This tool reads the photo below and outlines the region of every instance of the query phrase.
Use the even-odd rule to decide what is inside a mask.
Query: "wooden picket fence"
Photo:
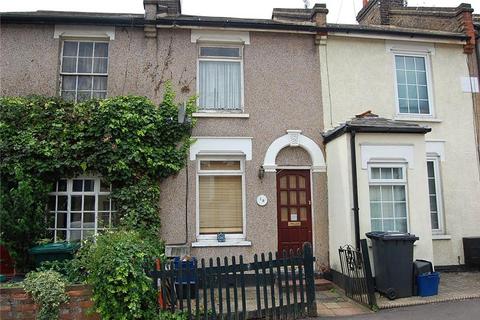
[[[317,315],[315,299],[314,272],[314,260],[311,244],[305,243],[303,250],[283,252],[281,256],[276,252],[274,259],[272,253],[258,255],[254,255],[253,262],[246,264],[241,254],[237,260],[234,256],[230,259],[217,257],[214,265],[214,259],[210,258],[208,264],[203,258],[199,264],[192,262],[171,262],[161,265],[158,269],[150,273],[158,289],[160,308],[172,312],[181,312],[187,315],[189,319],[246,319],[257,318],[280,319],[295,319],[303,317]]]

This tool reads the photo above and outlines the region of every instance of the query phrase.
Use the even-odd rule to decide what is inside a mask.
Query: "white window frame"
[[[64,76],[98,76],[107,78],[107,86],[105,92],[105,96],[109,95],[108,94],[108,78],[110,58],[110,43],[108,40],[104,40],[95,38],[89,39],[63,38],[62,37],[61,42],[60,62],[59,77],[59,89],[58,87],[59,96],[62,97],[62,93],[63,79]],[[63,57],[64,46],[65,42],[74,42],[101,43],[105,43],[108,45],[107,66],[107,73],[93,73],[93,69],[91,73],[67,72],[63,72]],[[78,77],[76,83],[75,98],[75,102],[77,102],[78,88]],[[76,57],[77,61],[77,65],[78,67],[79,50],[79,46],[78,44]],[[93,47],[92,59],[94,57],[95,51],[95,44]],[[93,96],[93,87],[91,93]],[[93,67],[93,60],[92,62],[92,69]]]
[[[435,117],[434,102],[432,80],[433,79],[431,65],[431,54],[426,50],[406,50],[391,48],[392,61],[394,82],[395,102],[396,112],[396,116],[399,118],[403,117],[406,118],[425,118],[430,119]],[[428,114],[414,113],[401,113],[400,110],[399,103],[398,86],[396,70],[396,64],[395,57],[398,56],[403,56],[420,57],[424,58],[426,73],[427,88],[428,98],[429,112]]]
[[[205,43],[201,42],[197,42],[197,52],[196,93],[198,98],[200,95],[200,61],[212,61],[235,62],[240,62],[240,109],[229,109],[221,108],[216,110],[212,109],[203,109],[200,105],[200,100],[201,99],[197,98],[197,103],[198,113],[244,113],[244,44],[226,43],[221,43],[209,42]],[[239,48],[239,57],[230,57],[202,56],[200,54],[202,47],[225,48]]]
[[[196,163],[197,168],[196,181],[196,235],[197,241],[206,241],[217,242],[217,235],[213,234],[200,234],[200,219],[199,196],[199,176],[229,176],[236,175],[242,177],[242,210],[243,214],[242,225],[242,233],[234,234],[225,234],[226,243],[231,242],[237,242],[246,239],[246,195],[245,172],[245,157],[233,156],[198,156]],[[200,165],[201,161],[240,161],[240,170],[202,170]]]
[[[95,196],[94,215],[94,234],[98,234],[98,230],[106,230],[110,228],[98,228],[98,216],[99,212],[98,208],[99,200],[99,196],[106,195],[111,195],[112,190],[112,186],[110,186],[110,191],[100,191],[101,177],[91,176],[80,176],[72,178],[62,178],[58,180],[67,180],[67,187],[66,191],[55,191],[48,194],[50,196],[56,196],[55,219],[55,228],[48,226],[47,231],[54,231],[54,242],[57,242],[57,230],[61,231],[66,230],[66,241],[70,241],[71,231],[77,231],[90,230],[90,228],[83,228],[83,196]],[[79,196],[82,196],[82,211],[74,211],[74,213],[82,212],[82,218],[80,222],[80,228],[71,228],[71,196]],[[58,196],[67,196],[67,208],[66,212],[67,214],[66,228],[57,228],[57,214]],[[94,180],[94,191],[73,191],[73,180],[78,180]],[[109,225],[112,226],[113,214],[119,212],[112,209],[112,201],[110,198],[110,212]],[[46,215],[50,215],[52,211],[48,210]],[[84,240],[82,231],[81,239]],[[59,182],[57,181],[55,185]],[[101,212],[105,211],[100,210]]]
[[[427,154],[427,162],[433,162],[433,164],[435,179],[436,196],[437,204],[437,214],[439,229],[432,229],[432,234],[437,235],[441,235],[445,234],[444,212],[443,207],[443,197],[440,168],[440,160],[438,155]],[[430,206],[430,190],[429,192],[429,211],[431,215]],[[428,172],[427,174],[427,184],[428,182]]]
[[[400,185],[405,187],[406,218],[406,224],[407,228],[406,232],[410,232],[409,208],[408,185],[407,170],[407,166],[405,163],[391,162],[386,161],[380,162],[368,163],[368,187],[370,190],[370,186],[383,186],[381,185],[390,186]],[[372,179],[371,169],[373,168],[402,168],[402,179]],[[369,210],[369,218],[370,230],[371,228],[371,223],[372,219],[370,209]],[[370,208],[370,191],[368,203]]]

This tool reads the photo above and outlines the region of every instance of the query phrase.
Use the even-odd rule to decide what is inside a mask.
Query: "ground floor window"
[[[54,189],[49,195],[48,210],[49,230],[55,242],[62,241],[79,241],[108,228],[115,227],[118,223],[118,217],[115,203],[110,198],[111,186],[99,178],[86,178],[61,179],[56,182],[53,188]]]
[[[407,232],[408,229],[406,184],[405,167],[389,165],[384,166],[380,165],[373,165],[369,167],[369,183],[370,207],[371,227],[372,231],[390,231]]]
[[[219,233],[225,234],[227,238],[237,235],[244,235],[244,217],[245,213],[244,204],[244,161],[240,159],[229,159],[207,158],[198,160],[197,189],[197,205],[198,215],[197,224],[198,228],[197,235],[205,239],[210,238],[215,239]]]
[[[429,194],[430,210],[431,224],[433,233],[443,233],[443,226],[442,207],[440,187],[440,182],[439,165],[438,158],[434,157],[428,157],[427,160],[427,168],[428,184]]]

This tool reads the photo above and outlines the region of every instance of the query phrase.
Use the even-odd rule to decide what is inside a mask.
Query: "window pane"
[[[110,226],[110,221],[109,223],[110,217],[110,216],[109,212],[100,212],[98,215],[98,228],[109,228]]]
[[[241,108],[241,78],[240,63],[236,62],[212,61],[200,61],[199,66],[199,100],[200,108],[205,109],[229,109],[233,110]]]
[[[435,176],[434,171],[434,162],[432,161],[427,161],[427,173],[429,178],[433,178]]]
[[[409,104],[409,112],[412,113],[419,113],[419,109],[418,100],[408,100]]]
[[[68,206],[68,196],[58,196],[57,211],[66,211]]]
[[[407,98],[407,89],[406,85],[401,85],[400,83],[398,86],[398,92],[399,98],[403,99],[406,98]]]
[[[63,52],[63,56],[69,56],[76,57],[77,55],[78,42],[66,41],[64,43]]]
[[[299,194],[299,204],[301,205],[305,205],[307,204],[306,197],[306,192],[304,191],[300,191]]]
[[[296,176],[292,176],[294,175],[290,176],[289,177],[289,188],[294,189],[296,189]]]
[[[406,217],[406,203],[395,203],[395,216],[396,218],[403,217],[401,218]]]
[[[298,177],[299,179],[299,188],[301,189],[305,189],[306,187],[306,181],[304,177],[300,176]]]
[[[396,219],[395,222],[395,227],[396,231],[401,232],[407,232],[407,220],[405,219]]]
[[[92,88],[92,77],[88,76],[79,76],[78,79],[78,90],[91,90]]]
[[[409,85],[407,86],[408,92],[408,98],[411,99],[417,99],[418,97],[417,86],[415,85]]]
[[[120,215],[117,213],[112,213],[111,216],[111,227],[116,227],[120,225]]]
[[[404,99],[399,99],[399,112],[402,113],[408,113],[408,100]]]
[[[385,203],[382,203],[382,210],[383,218],[393,218],[394,216],[394,210],[393,203],[389,202]]]
[[[108,43],[95,43],[95,57],[108,57]]]
[[[236,48],[216,47],[201,47],[200,50],[200,55],[203,56],[228,57],[240,57],[240,48]]]
[[[288,209],[286,207],[282,207],[281,210],[281,221],[286,222],[289,220],[288,217]]]
[[[397,83],[400,84],[405,84],[406,82],[406,74],[404,70],[398,70],[396,71],[397,79]]]
[[[81,221],[82,213],[71,213],[70,216],[70,227],[73,228],[81,228]]]
[[[92,97],[92,98],[97,99],[104,99],[106,96],[106,92],[104,91],[94,91]]]
[[[243,216],[242,193],[242,176],[199,176],[199,196],[200,234],[214,234],[219,232],[230,233],[243,233]]]
[[[390,168],[381,168],[381,179],[392,179],[392,169]]]
[[[380,168],[371,168],[371,175],[372,179],[380,179]]]
[[[94,191],[95,180],[90,179],[86,179],[85,181],[84,179],[84,191],[86,191],[90,192]]]
[[[67,228],[67,213],[57,213],[57,224],[56,228]]]
[[[105,91],[107,87],[107,78],[105,77],[93,77],[93,89],[96,90],[100,90]]]
[[[67,231],[65,230],[57,230],[56,233],[56,239],[57,243],[59,241],[65,241],[67,238]]]
[[[403,186],[394,186],[394,200],[397,201],[404,201],[406,200],[405,193],[405,187]]]
[[[406,56],[405,58],[405,62],[406,70],[415,70],[415,64],[414,59],[415,59],[414,57],[410,57]]]
[[[62,90],[75,90],[76,88],[76,76],[63,76],[62,79]]]
[[[427,85],[426,74],[426,72],[417,72],[417,83],[421,85]]]
[[[393,193],[392,186],[382,186],[381,189],[382,197],[382,201],[393,201]]]
[[[401,69],[404,70],[405,68],[405,60],[404,56],[400,56],[396,55],[395,57],[396,67],[397,69]]]
[[[201,160],[200,163],[200,169],[203,170],[240,170],[240,161],[211,161]]]
[[[407,84],[414,84],[418,83],[416,81],[416,72],[414,71],[408,71],[406,72]]]
[[[373,201],[380,201],[381,199],[380,186],[370,186],[370,200]]]
[[[383,231],[382,220],[380,219],[372,219],[371,221],[371,225],[372,231]]]
[[[419,99],[428,99],[428,93],[427,86],[419,85],[421,86],[418,86]]]
[[[416,70],[423,70],[424,72],[425,68],[425,62],[423,57],[415,57],[415,66]]]
[[[307,221],[307,209],[305,207],[301,207],[300,210],[300,221]]]
[[[429,114],[429,108],[428,101],[426,100],[419,100],[419,109],[421,114]]]
[[[393,175],[393,179],[402,179],[402,168],[392,168]]]
[[[83,180],[79,179],[74,179],[73,182],[73,191],[76,192],[81,192],[83,189]]]
[[[81,239],[81,231],[79,230],[73,230],[71,231],[70,232],[70,241],[74,242],[76,241],[80,241]]]
[[[288,198],[287,200],[288,194],[288,192],[287,191],[283,191],[281,192],[280,193],[280,204],[283,205],[287,205],[288,203]]]
[[[383,231],[396,231],[398,230],[395,230],[395,226],[394,219],[384,219],[383,222]]]
[[[62,72],[75,73],[76,71],[76,65],[77,59],[75,58],[68,58],[66,57],[62,59]]]
[[[80,42],[79,45],[79,57],[92,57],[93,55],[93,42]]]
[[[290,196],[290,205],[297,205],[297,195],[296,191],[291,191],[289,192]]]
[[[83,222],[83,228],[94,228],[95,226],[95,213],[91,212],[93,213],[84,213]]]
[[[381,212],[381,204],[377,202],[371,202],[370,205],[370,210],[371,218],[380,218],[382,217]]]
[[[94,58],[93,72],[96,73],[107,73],[108,61],[108,59],[106,58]]]
[[[287,187],[287,178],[288,177],[284,176],[280,178],[280,188],[282,189],[286,189]]]
[[[85,194],[84,199],[84,206],[83,210],[86,211],[94,211],[95,209],[95,196],[86,196]]]
[[[81,211],[82,209],[82,196],[71,196],[71,211]]]
[[[439,225],[438,216],[437,212],[431,212],[431,225],[432,229],[439,229]]]
[[[430,210],[433,211],[437,211],[437,199],[435,195],[432,195],[428,198],[430,198]]]
[[[78,58],[78,72],[81,73],[92,73],[92,58]]]

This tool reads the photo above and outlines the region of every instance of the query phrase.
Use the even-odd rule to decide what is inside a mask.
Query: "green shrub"
[[[76,104],[57,98],[33,97],[0,97],[0,223],[2,227],[0,242],[5,244],[16,261],[18,269],[26,268],[28,260],[27,249],[33,246],[37,240],[45,237],[45,230],[48,223],[45,212],[49,187],[60,178],[66,178],[91,173],[98,174],[114,186],[112,195],[118,202],[118,212],[121,217],[121,226],[126,229],[139,230],[149,237],[158,237],[160,225],[158,208],[159,198],[159,180],[177,173],[185,164],[187,151],[191,142],[190,137],[194,122],[178,123],[178,108],[172,86],[167,82],[163,99],[160,105],[156,105],[146,98],[137,96],[123,96],[100,100],[92,100]],[[195,98],[191,97],[186,104],[186,115],[190,117],[195,109]]]
[[[96,240],[84,248],[84,259],[87,272],[87,282],[92,286],[95,309],[104,320],[113,319],[155,319],[157,315],[156,293],[152,280],[145,272],[153,269],[154,258],[159,257],[163,250],[161,241],[153,242],[152,238],[144,238],[138,231],[118,231],[110,231],[98,236]]]
[[[23,283],[24,290],[31,295],[33,300],[39,307],[37,314],[37,320],[49,320],[58,319],[59,310],[60,304],[68,302],[68,296],[66,293],[66,282],[61,274],[52,270],[45,271],[33,272],[28,273]]]
[[[50,270],[55,271],[63,275],[67,281],[71,284],[76,284],[85,282],[86,278],[86,275],[82,261],[78,257],[70,260],[54,261],[43,261],[37,269],[37,271],[46,271]]]
[[[173,313],[169,311],[162,311],[159,313],[158,320],[188,320],[188,314],[183,312],[173,312]]]

